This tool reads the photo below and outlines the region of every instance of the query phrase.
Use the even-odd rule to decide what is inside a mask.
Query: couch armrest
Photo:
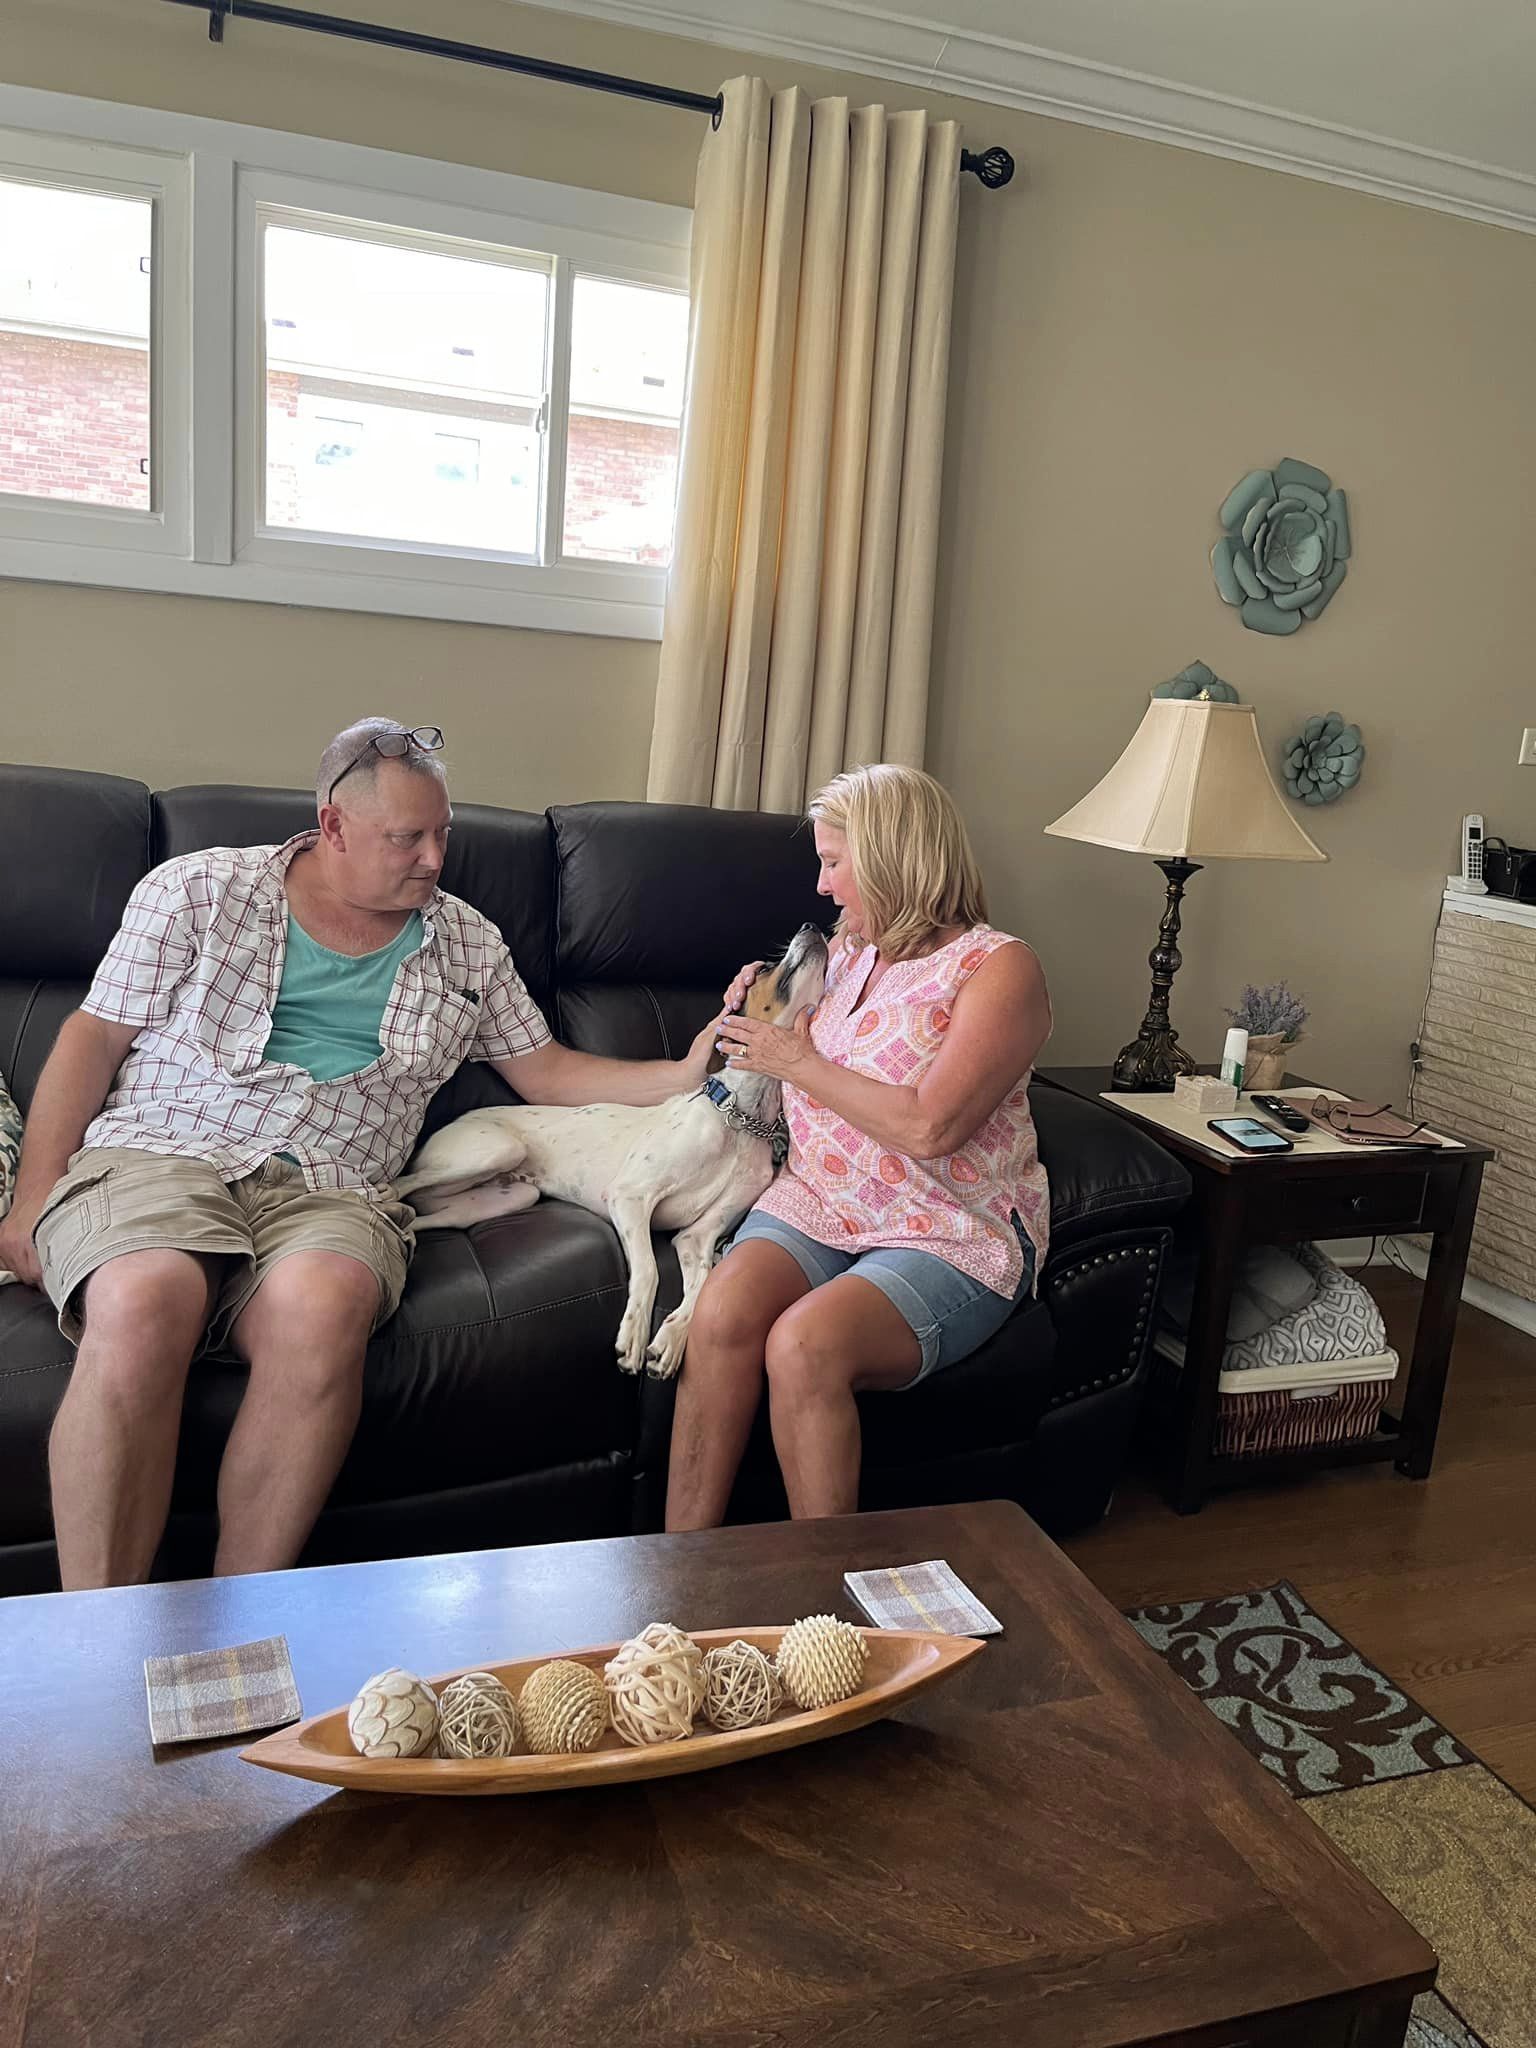
[[[1172,1222],[1188,1202],[1192,1183],[1184,1167],[1150,1135],[1105,1106],[1039,1080],[1031,1086],[1030,1100],[1041,1156],[1050,1180],[1052,1255],[1046,1274],[1058,1253],[1116,1231],[1155,1230]]]
[[[1136,1379],[1144,1367],[1151,1338],[1154,1310],[1171,1231],[1165,1226],[1102,1235],[1050,1257],[1040,1293],[1055,1326],[1057,1341],[1051,1393],[1045,1404],[1046,1412]]]

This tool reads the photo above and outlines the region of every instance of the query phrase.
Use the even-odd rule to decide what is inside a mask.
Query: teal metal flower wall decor
[[[1350,531],[1345,493],[1333,487],[1327,473],[1288,457],[1271,470],[1252,470],[1225,499],[1219,514],[1223,535],[1212,550],[1211,561],[1218,592],[1225,603],[1239,608],[1244,627],[1271,635],[1287,635],[1321,614],[1345,578],[1350,550]]]
[[[1289,795],[1311,806],[1332,803],[1357,784],[1366,754],[1358,725],[1346,723],[1338,711],[1308,718],[1300,733],[1284,742],[1281,754],[1282,772]]]
[[[1235,703],[1240,701],[1239,694],[1234,687],[1219,677],[1203,662],[1197,661],[1188,666],[1176,676],[1155,687],[1152,692],[1153,699],[1206,700]]]

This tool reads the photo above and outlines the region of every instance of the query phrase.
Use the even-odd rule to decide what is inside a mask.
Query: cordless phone
[[[1484,820],[1481,814],[1467,814],[1462,821],[1462,865],[1460,874],[1448,877],[1448,886],[1452,892],[1470,895],[1487,894],[1487,885],[1484,876],[1484,849],[1485,843]]]

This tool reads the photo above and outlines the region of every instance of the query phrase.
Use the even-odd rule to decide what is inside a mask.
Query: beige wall
[[[1510,838],[1536,843],[1536,770],[1516,776],[1518,729],[1536,716],[1526,625],[1536,240],[1217,160],[933,95],[928,104],[962,118],[969,143],[1006,142],[1023,169],[1008,193],[964,192],[953,408],[929,759],[964,801],[994,890],[996,915],[1038,943],[1056,991],[1058,1059],[1106,1057],[1139,1021],[1162,884],[1150,863],[1042,838],[1040,828],[1098,778],[1137,721],[1148,686],[1200,656],[1253,697],[1271,743],[1309,712],[1337,707],[1364,726],[1370,758],[1358,793],[1309,819],[1332,866],[1206,873],[1191,884],[1176,1018],[1202,1057],[1219,1047],[1220,1005],[1247,978],[1291,977],[1317,1008],[1309,1071],[1400,1096],[1424,987],[1441,878],[1455,859],[1459,815],[1475,807]],[[643,792],[654,645],[188,599],[0,584],[0,658],[8,758],[118,769],[160,783],[195,778],[298,782],[328,731],[362,708],[440,719],[458,741],[461,794],[519,805]],[[698,133],[691,116],[237,22],[222,52],[208,45],[200,17],[147,0],[7,0],[4,67],[11,81],[309,132],[679,202],[688,201]],[[1325,620],[1282,642],[1247,633],[1216,599],[1206,563],[1218,503],[1243,471],[1288,453],[1327,468],[1350,493],[1358,552],[1350,578]],[[369,16],[707,89],[735,68],[908,104],[910,93],[489,0],[370,0]]]

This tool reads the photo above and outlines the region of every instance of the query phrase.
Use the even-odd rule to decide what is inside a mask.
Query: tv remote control
[[[1254,1094],[1251,1099],[1255,1106],[1272,1116],[1287,1129],[1294,1132],[1305,1132],[1311,1128],[1310,1119],[1292,1104],[1277,1096]]]

